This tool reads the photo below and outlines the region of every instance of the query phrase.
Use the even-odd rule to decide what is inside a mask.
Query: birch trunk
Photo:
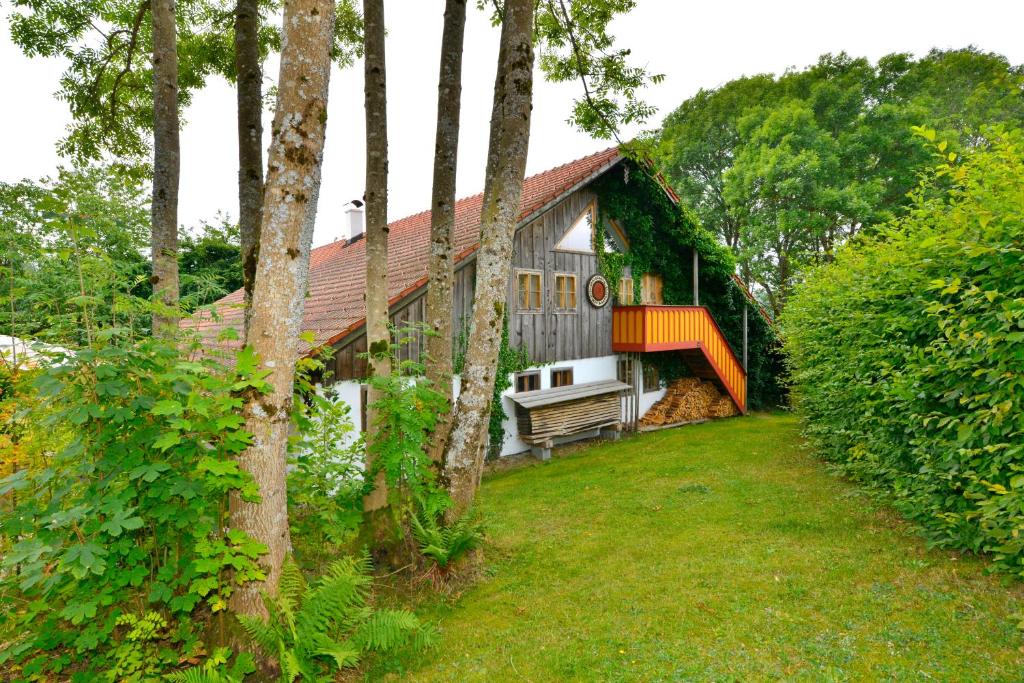
[[[510,268],[513,237],[517,224],[528,149],[532,106],[533,30],[533,3],[529,0],[507,0],[505,4],[491,127],[491,138],[481,216],[481,244],[477,259],[477,278],[470,337],[462,379],[463,387],[453,415],[453,424],[446,456],[445,472],[453,502],[452,516],[462,515],[473,502],[482,472],[489,417],[506,305],[506,289]]]
[[[175,0],[152,0],[153,62],[154,147],[151,213],[152,221],[151,246],[153,299],[157,307],[153,316],[153,332],[159,335],[168,335],[175,331],[178,317],[176,313],[179,295],[177,213],[180,164],[178,97],[178,62],[176,48]]]
[[[384,376],[390,373],[390,333],[388,328],[387,249],[388,234],[387,215],[388,147],[384,11],[383,0],[365,0],[363,4],[364,18],[364,77],[366,150],[365,200],[366,204],[366,330],[369,355],[368,371],[370,375]],[[387,501],[387,491],[382,473],[375,478],[375,489],[364,499],[364,508],[369,512],[384,507]],[[373,448],[377,412],[367,407],[367,453]],[[380,398],[372,386],[368,390],[368,402],[371,406]],[[372,461],[367,457],[367,468],[372,467]]]
[[[429,260],[426,319],[434,335],[426,339],[427,364],[426,376],[436,389],[450,400],[452,395],[453,339],[452,321],[454,266],[453,242],[454,234],[457,158],[460,124],[461,78],[466,11],[466,0],[446,0],[441,48],[433,184],[431,224],[431,248]],[[429,456],[437,464],[442,460],[451,423],[450,414],[439,416]]]
[[[290,0],[285,3],[277,107],[273,123],[261,228],[261,253],[258,259],[248,343],[258,355],[264,368],[272,371],[268,378],[272,388],[268,394],[247,396],[243,410],[247,429],[253,436],[252,445],[238,458],[242,468],[253,476],[261,495],[260,503],[248,503],[235,496],[231,500],[231,523],[268,547],[268,552],[259,560],[266,570],[266,581],[243,584],[232,596],[230,606],[237,614],[265,614],[259,591],[276,594],[282,561],[290,546],[286,491],[286,454],[293,398],[294,376],[308,275],[309,256],[319,191],[326,118],[334,12],[333,0]]]
[[[251,315],[251,303],[259,251],[259,235],[262,213],[263,175],[262,152],[262,69],[260,58],[258,35],[259,23],[258,0],[237,0],[235,11],[234,40],[237,89],[237,126],[239,163],[238,178],[239,216],[241,254],[243,270],[244,318],[243,340],[247,338]]]

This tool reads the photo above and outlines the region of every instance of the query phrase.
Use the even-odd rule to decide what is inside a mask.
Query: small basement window
[[[577,280],[575,274],[555,274],[555,308],[560,311],[575,311],[577,307]]]
[[[619,284],[618,299],[621,305],[632,305],[635,303],[634,292],[634,283],[632,277],[621,277]]]
[[[531,391],[535,391],[540,389],[540,371],[532,371],[528,372],[518,373],[515,376],[515,385],[516,393],[521,393]]]
[[[543,307],[542,304],[542,274],[538,271],[530,271],[520,270],[516,272],[518,310],[522,312],[541,311]]]
[[[657,367],[649,363],[643,365],[643,388],[644,392],[652,392],[660,389],[660,376]]]
[[[551,370],[551,387],[553,388],[565,386],[569,386],[573,384],[573,368],[556,368]]]

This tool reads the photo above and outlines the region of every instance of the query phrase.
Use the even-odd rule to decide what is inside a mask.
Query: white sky
[[[962,47],[970,44],[1007,56],[1013,64],[1024,63],[1024,3],[1019,0],[927,0],[863,0],[859,2],[731,0],[703,2],[676,0],[639,0],[636,10],[612,26],[620,45],[632,48],[634,61],[668,77],[645,95],[660,111],[650,127],[701,87],[712,88],[739,76],[765,72],[780,73],[788,67],[809,65],[822,53],[843,51],[873,59],[895,51],[923,54],[933,47]],[[386,6],[390,137],[390,217],[397,218],[429,208],[436,107],[436,89],[443,0],[390,0]],[[0,109],[0,130],[5,131],[0,161],[0,180],[9,181],[52,174],[61,162],[54,148],[70,118],[65,104],[52,98],[64,65],[58,60],[24,58],[4,30],[0,36],[0,74],[7,102]],[[214,78],[184,114],[179,220],[186,227],[214,217],[218,209],[237,217],[236,179],[237,165],[234,91],[225,81]],[[363,124],[361,63],[332,75],[323,179],[314,245],[320,245],[342,236],[342,206],[363,192]],[[459,197],[481,191],[498,35],[471,0],[467,30],[458,183]],[[579,86],[547,84],[537,77],[528,173],[538,172],[608,146],[575,131],[565,121]],[[267,65],[266,75],[276,80],[276,61]],[[0,12],[9,13],[9,5],[0,1]]]

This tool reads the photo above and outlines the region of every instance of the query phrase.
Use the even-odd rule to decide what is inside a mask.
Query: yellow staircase
[[[618,306],[613,309],[612,349],[617,352],[638,352],[679,351],[694,376],[714,382],[731,397],[741,413],[746,413],[746,373],[741,362],[735,355],[708,309],[702,306],[639,305],[635,306]]]

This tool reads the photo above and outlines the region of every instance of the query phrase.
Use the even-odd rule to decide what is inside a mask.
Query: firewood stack
[[[639,422],[642,427],[660,426],[705,419],[711,417],[724,417],[736,415],[738,412],[730,397],[722,394],[714,384],[695,377],[686,377],[674,381],[667,387],[665,396],[654,405]]]

